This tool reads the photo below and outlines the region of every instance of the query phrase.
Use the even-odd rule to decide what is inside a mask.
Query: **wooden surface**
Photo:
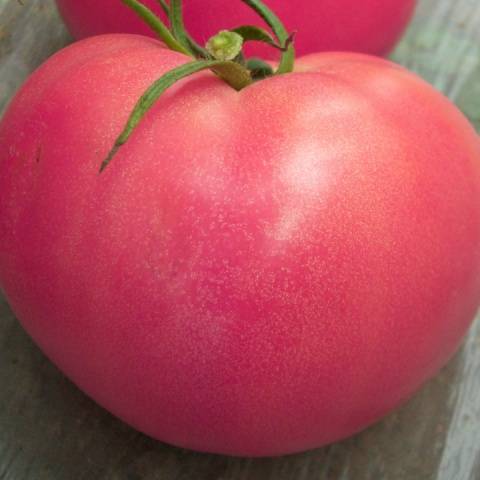
[[[0,480],[343,480],[480,480],[480,318],[475,323],[461,352],[435,379],[431,381],[404,407],[368,430],[348,440],[328,447],[298,455],[275,459],[238,459],[194,453],[170,447],[143,436],[112,417],[80,392],[45,358],[19,326],[4,300],[0,296]],[[408,33],[394,54],[394,59],[417,72],[453,99],[480,130],[480,2],[476,0],[422,0]],[[0,111],[4,108],[10,97],[26,76],[53,52],[70,41],[51,0],[23,0],[23,7],[15,0],[0,0]]]

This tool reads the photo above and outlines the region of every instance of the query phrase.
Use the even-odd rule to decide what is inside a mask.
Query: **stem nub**
[[[232,31],[224,30],[209,39],[206,45],[207,50],[214,59],[226,61],[235,59],[241,52],[243,45],[243,37],[237,33]]]

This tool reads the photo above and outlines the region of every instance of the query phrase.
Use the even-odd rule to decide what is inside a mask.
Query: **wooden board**
[[[101,409],[74,387],[41,353],[17,323],[5,300],[0,298],[0,480],[352,480],[480,480],[480,318],[474,325],[461,352],[435,379],[431,381],[405,406],[365,432],[335,445],[298,455],[275,459],[239,459],[193,453],[164,445],[136,432]],[[422,0],[408,33],[393,55],[394,59],[417,72],[454,100],[480,130],[480,2],[476,0]],[[23,0],[23,6],[15,0],[0,0],[0,111],[4,108],[13,93],[29,73],[52,53],[70,41],[51,0]]]

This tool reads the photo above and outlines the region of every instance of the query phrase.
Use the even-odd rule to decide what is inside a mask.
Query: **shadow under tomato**
[[[31,341],[15,319],[4,299],[0,298],[0,450],[4,452],[0,461],[0,474],[12,478],[34,478],[38,480],[72,480],[85,478],[138,480],[158,478],[166,479],[229,480],[335,479],[340,478],[355,479],[386,478],[390,480],[427,479],[433,478],[441,460],[449,425],[454,412],[456,387],[462,380],[464,357],[461,352],[432,380],[425,385],[406,405],[367,430],[347,440],[330,446],[296,455],[269,459],[246,459],[196,453],[168,446],[138,433],[96,405],[59,372]],[[33,467],[36,473],[34,477],[27,475]]]

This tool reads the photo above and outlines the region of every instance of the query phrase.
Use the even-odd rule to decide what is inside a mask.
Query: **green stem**
[[[172,0],[170,8],[170,20],[172,32],[175,38],[181,43],[183,47],[189,50],[193,56],[193,51],[191,50],[188,38],[186,34],[183,18],[182,4],[182,0]]]
[[[183,17],[182,0],[172,0],[169,10],[169,18],[171,25],[173,34],[183,46],[189,50],[192,56],[199,58],[210,58],[207,50],[198,45],[192,37],[188,33],[185,28]]]
[[[144,116],[163,93],[170,87],[180,80],[195,73],[208,69],[212,70],[228,82],[235,90],[240,90],[252,82],[249,72],[243,66],[231,61],[207,60],[198,60],[180,66],[170,71],[165,74],[150,86],[138,101],[131,114],[123,130],[117,139],[112,149],[100,167],[100,173],[106,168],[121,146],[126,143],[133,132]]]
[[[137,0],[120,0],[126,5],[135,11],[158,35],[163,42],[172,50],[191,56],[191,52],[175,39],[173,35],[162,21],[147,7]]]
[[[246,68],[246,67],[235,61],[220,61],[220,63],[211,67],[212,71],[215,73],[237,91],[241,90],[253,82],[251,74]],[[215,60],[203,60],[203,62],[215,62]]]
[[[280,74],[292,72],[293,71],[295,56],[295,51],[292,43],[291,42],[291,37],[283,24],[277,16],[260,0],[240,0],[244,3],[249,6],[261,16],[264,21],[268,24],[277,38],[281,47],[286,47],[285,51],[283,52],[279,66],[276,73]]]
[[[239,34],[243,38],[244,42],[253,41],[261,42],[266,44],[272,47],[283,51],[285,49],[281,47],[283,46],[277,44],[271,34],[265,30],[261,28],[255,26],[249,25],[242,25],[242,26],[232,29],[229,31]]]
[[[170,16],[170,8],[166,1],[164,0],[157,0],[165,14],[166,14],[169,19]]]

